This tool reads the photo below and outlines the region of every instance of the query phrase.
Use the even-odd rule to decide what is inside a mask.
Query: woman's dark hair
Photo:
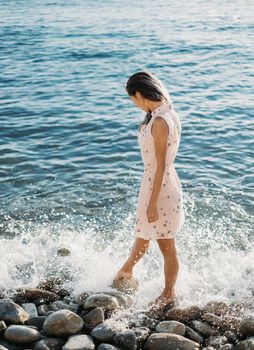
[[[163,101],[172,106],[172,102],[167,90],[159,79],[152,73],[146,70],[144,71],[137,72],[130,76],[126,84],[126,89],[129,96],[135,96],[137,91],[139,91],[141,95],[150,100],[155,101]],[[152,116],[150,112],[148,112],[139,127],[139,130],[143,124],[148,124]]]

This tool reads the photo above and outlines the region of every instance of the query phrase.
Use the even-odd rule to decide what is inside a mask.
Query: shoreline
[[[140,349],[151,350],[169,350],[173,349],[188,350],[204,349],[211,350],[215,349],[224,350],[254,350],[254,316],[248,315],[248,307],[253,308],[251,304],[227,304],[223,302],[213,301],[209,302],[203,307],[193,305],[188,307],[174,306],[165,311],[151,314],[145,310],[137,311],[131,293],[115,290],[103,292],[83,293],[76,297],[71,296],[70,292],[65,289],[61,288],[60,280],[53,279],[40,283],[36,288],[24,287],[0,292],[0,340],[1,350],[10,349],[31,349],[35,350],[50,349],[56,349],[73,350],[78,349],[91,350],[95,349],[104,350],[136,350]],[[131,317],[124,315],[126,311],[130,312]],[[124,326],[119,326],[122,321]]]

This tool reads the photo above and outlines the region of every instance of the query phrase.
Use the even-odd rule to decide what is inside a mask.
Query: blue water
[[[67,261],[77,281],[73,292],[104,289],[132,247],[136,202],[143,167],[137,139],[138,124],[144,119],[144,112],[137,109],[126,94],[125,84],[129,76],[138,70],[147,69],[156,74],[167,87],[182,123],[181,144],[176,158],[175,165],[183,187],[186,222],[176,241],[182,268],[178,281],[178,292],[186,302],[204,302],[213,298],[242,301],[251,300],[254,294],[253,247],[253,158],[254,74],[253,23],[254,3],[250,1],[194,1],[191,6],[180,2],[160,0],[155,2],[135,1],[26,1],[10,0],[0,2],[0,66],[0,153],[1,157],[0,180],[0,208],[1,256],[7,264],[1,268],[1,288],[22,285],[34,286],[45,274],[46,266],[59,246],[67,246],[73,254]],[[163,285],[162,259],[154,241],[151,249],[135,269],[141,283],[139,304],[156,294]]]

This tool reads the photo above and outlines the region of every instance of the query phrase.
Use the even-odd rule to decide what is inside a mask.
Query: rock
[[[28,326],[22,325],[11,325],[4,331],[4,336],[7,340],[18,343],[27,343],[34,342],[40,339],[41,335],[39,331]]]
[[[224,315],[227,313],[228,313],[229,309],[228,305],[226,303],[222,302],[214,301],[210,301],[212,302],[208,302],[204,308],[204,312],[214,314],[219,316]]]
[[[38,297],[40,298],[37,298],[33,300],[33,304],[35,304],[37,306],[44,304],[46,304],[46,300],[44,298]]]
[[[34,303],[22,303],[21,306],[29,315],[30,317],[34,317],[38,316],[37,309]]]
[[[63,256],[61,257],[66,256],[72,255],[71,254],[71,253],[69,249],[64,247],[60,248],[59,248],[57,252],[58,257],[59,256]]]
[[[116,332],[112,327],[105,323],[100,323],[102,324],[98,324],[95,328],[93,328],[91,332],[91,336],[101,342],[108,342],[112,341],[114,336],[116,333]]]
[[[235,344],[238,340],[238,339],[235,333],[229,330],[227,330],[223,335],[227,337],[228,341],[233,344]]]
[[[169,310],[165,313],[165,319],[168,320],[184,321],[188,321],[199,318],[203,312],[201,308],[197,306],[190,306],[192,307],[184,308],[174,307]]]
[[[147,350],[196,350],[200,348],[199,344],[188,339],[182,336],[170,333],[154,333],[149,336],[144,344],[144,349]]]
[[[26,321],[26,325],[30,326],[34,326],[39,330],[41,330],[43,327],[44,321],[46,320],[46,316],[39,316],[35,317],[31,317]]]
[[[0,299],[0,319],[6,322],[18,324],[24,324],[25,322],[29,317],[29,315],[24,309],[14,302],[9,298],[4,298],[6,299]]]
[[[215,350],[213,347],[209,346],[207,347],[201,349],[203,350]]]
[[[150,334],[151,332],[149,328],[140,326],[142,327],[137,327],[133,329],[134,332],[136,337],[137,343],[138,350],[142,346],[144,342]]]
[[[0,321],[0,334],[2,334],[7,328],[6,323],[4,321]]]
[[[194,329],[195,330],[205,336],[218,335],[219,333],[218,331],[205,322],[196,320],[192,320],[194,321],[191,321],[192,326]]]
[[[46,315],[46,314],[49,310],[50,312],[49,307],[47,304],[42,304],[37,307],[37,311],[39,316],[43,316]]]
[[[220,327],[221,330],[231,330],[238,334],[241,322],[241,318],[236,317],[232,316],[223,316],[222,319],[222,323]]]
[[[196,332],[191,328],[187,326],[186,327],[185,336],[195,342],[200,343],[198,344],[202,344],[204,343],[204,339],[201,335]]]
[[[98,293],[93,295],[92,295],[85,299],[84,303],[83,305],[84,309],[94,308],[97,307],[101,307],[105,310],[115,310],[120,308],[119,304],[116,298],[116,297],[111,296],[104,293]]]
[[[80,317],[71,311],[69,310],[60,310],[54,312],[46,318],[46,319],[43,325],[43,331],[48,335],[62,336],[63,335],[72,335],[78,333],[83,327],[84,323],[81,317]]]
[[[132,296],[129,294],[121,293],[123,292],[116,290],[112,290],[114,291],[108,291],[104,293],[115,297],[116,297],[121,308],[128,308],[134,304],[134,300]]]
[[[13,350],[23,350],[25,344],[19,343],[20,344],[12,342],[11,342],[6,339],[0,339],[0,345],[6,348],[6,349]]]
[[[111,285],[111,287],[116,289],[127,294],[132,294],[137,291],[139,286],[139,282],[137,278],[133,277],[129,278],[123,277],[121,277],[116,280],[116,281],[114,280]]]
[[[135,332],[132,330],[126,330],[128,331],[119,332],[114,336],[113,340],[116,345],[122,347],[127,350],[137,350],[138,343]]]
[[[236,344],[236,350],[254,350],[254,337],[250,337],[246,339],[241,341]]]
[[[114,345],[103,343],[102,343],[98,346],[98,350],[120,350],[122,349]]]
[[[1,345],[0,345],[0,350],[7,350],[9,349],[5,347]]]
[[[204,321],[208,322],[208,323],[213,325],[214,326],[219,326],[221,325],[223,321],[221,317],[211,313],[203,313],[205,314],[201,315],[201,319]]]
[[[93,340],[91,336],[82,334],[83,335],[76,335],[70,336],[68,340],[64,346],[63,345],[62,350],[93,350],[95,349],[95,345]]]
[[[33,350],[61,350],[66,341],[60,338],[48,338],[46,337],[35,343],[34,344]]]
[[[142,321],[142,323],[141,321],[142,326],[147,327],[152,330],[154,331],[156,327],[159,322],[159,321],[153,318],[148,318],[150,317],[145,316]]]
[[[178,334],[183,336],[185,334],[185,330],[186,328],[184,324],[177,321],[161,321],[156,327],[155,332],[164,333],[171,333]]]
[[[215,347],[213,348],[218,348],[227,343],[228,341],[228,339],[224,336],[210,336],[207,340],[207,345],[210,346]]]
[[[235,348],[233,344],[225,343],[227,344],[222,345],[224,346],[219,347],[219,349],[217,350],[235,350]]]
[[[241,334],[241,335],[246,336],[254,336],[254,317],[247,317],[241,320],[239,327],[239,330]]]
[[[92,329],[95,327],[99,324],[103,323],[105,320],[103,309],[100,307],[96,307],[96,308],[92,310],[88,313],[86,315],[82,316],[83,322],[84,320],[84,324],[88,329]]]
[[[61,310],[64,309],[69,309],[69,305],[65,302],[62,301],[62,300],[59,300],[52,302],[49,307],[50,310],[55,311]]]
[[[26,297],[24,298],[33,300],[39,298],[43,298],[47,301],[46,302],[50,301],[50,302],[61,299],[59,295],[55,293],[50,291],[37,288],[29,288],[25,287],[27,288],[17,288],[16,291],[15,297]]]

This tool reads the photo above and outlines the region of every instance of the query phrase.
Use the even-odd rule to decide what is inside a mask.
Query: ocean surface
[[[0,288],[5,289],[22,286],[35,286],[46,277],[51,267],[68,270],[73,279],[64,284],[76,295],[84,291],[105,291],[117,271],[128,255],[134,241],[133,232],[137,199],[143,168],[137,137],[139,123],[144,119],[144,112],[136,108],[125,92],[127,78],[136,71],[146,69],[156,74],[167,87],[182,124],[181,141],[175,163],[184,193],[185,224],[176,241],[180,263],[180,270],[176,286],[177,293],[186,304],[203,304],[211,300],[231,302],[252,302],[254,297],[253,197],[254,111],[254,45],[253,1],[241,0],[236,1],[216,0],[207,2],[195,0],[191,3],[161,0],[155,1],[80,1],[1,0],[0,5],[0,162],[0,243],[1,269]],[[135,268],[133,273],[140,279],[140,288],[136,296],[137,308],[141,308],[162,290],[164,282],[162,257],[156,241],[152,241],[148,252]],[[69,257],[56,258],[57,249],[66,247],[72,252]]]

